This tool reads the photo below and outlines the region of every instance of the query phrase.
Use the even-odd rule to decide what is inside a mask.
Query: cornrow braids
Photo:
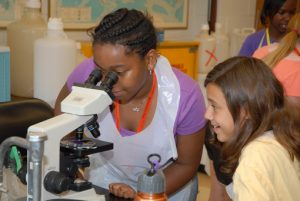
[[[120,10],[120,12],[118,13],[115,12],[109,15],[106,15],[100,23],[98,27],[96,27],[95,32],[96,33],[100,32],[98,33],[104,32],[113,26],[120,21],[125,17],[127,13],[126,10]]]
[[[117,44],[125,46],[128,54],[133,53],[133,52],[139,54],[142,58],[146,55],[148,51],[152,49],[156,49],[157,45],[157,39],[156,30],[153,24],[149,15],[145,15],[140,11],[133,9],[129,10],[126,8],[121,8],[105,16],[98,26],[93,30],[91,34],[93,39],[93,45],[95,44],[104,43]]]

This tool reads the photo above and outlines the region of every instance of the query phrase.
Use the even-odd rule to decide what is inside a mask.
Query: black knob
[[[49,192],[57,194],[61,193],[65,191],[69,190],[69,188],[71,183],[71,179],[66,176],[62,173],[54,171],[51,171],[45,176],[44,181],[44,188]]]

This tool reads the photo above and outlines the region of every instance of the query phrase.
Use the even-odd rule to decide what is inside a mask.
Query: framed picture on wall
[[[0,27],[5,27],[10,23],[21,17],[23,11],[24,5],[25,0],[0,0]]]
[[[5,28],[8,24],[18,19],[20,19],[23,14],[25,6],[26,0],[0,0],[0,26],[1,28]],[[47,7],[47,0],[41,0],[41,9],[42,15],[47,16],[45,7]]]
[[[104,16],[110,12],[117,9],[122,7],[133,8],[143,11],[147,11],[153,18],[155,26],[158,28],[170,29],[175,28],[187,28],[188,12],[188,0],[120,0],[50,0],[50,17],[59,17],[63,19],[65,29],[87,29],[97,25]]]

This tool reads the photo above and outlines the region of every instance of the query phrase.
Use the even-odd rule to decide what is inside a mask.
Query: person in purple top
[[[265,0],[263,7],[260,17],[261,23],[266,27],[248,36],[245,40],[239,52],[239,56],[252,56],[256,49],[266,45],[270,45],[271,43],[279,41],[283,37],[287,31],[287,25],[289,21],[296,11],[297,0]]]
[[[116,196],[128,198],[134,198],[137,190],[137,176],[148,167],[147,156],[153,153],[161,155],[161,164],[166,180],[166,192],[170,201],[195,201],[198,193],[196,172],[200,162],[204,140],[204,133],[206,122],[204,117],[205,107],[204,99],[199,86],[195,81],[177,69],[172,68],[168,60],[157,53],[157,38],[156,31],[148,15],[134,9],[121,8],[105,16],[97,27],[91,30],[93,54],[93,58],[85,60],[72,72],[57,99],[55,109],[56,114],[60,114],[60,102],[71,92],[73,83],[83,83],[95,68],[100,69],[104,75],[111,71],[118,73],[118,82],[112,87],[112,92],[116,98],[112,106],[98,116],[99,128],[101,135],[99,139],[114,143],[114,149],[100,154],[93,154],[90,158],[91,165],[85,174],[92,183],[106,189]]]

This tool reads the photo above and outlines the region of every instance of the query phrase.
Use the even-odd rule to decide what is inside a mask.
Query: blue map
[[[10,20],[14,20],[15,18],[15,0],[0,0],[0,20],[3,21]]]

